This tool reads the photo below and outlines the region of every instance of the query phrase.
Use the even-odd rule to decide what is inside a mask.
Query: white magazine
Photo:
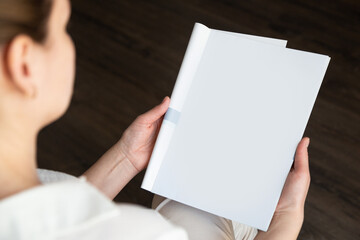
[[[330,59],[328,56],[285,48],[287,41],[210,29],[199,23],[195,24],[171,98],[171,103],[162,125],[141,187],[157,194],[217,215],[266,231],[270,223],[288,173],[292,164],[296,148],[303,135]]]

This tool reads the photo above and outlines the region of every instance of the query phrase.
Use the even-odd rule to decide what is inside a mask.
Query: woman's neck
[[[0,195],[0,200],[40,184],[36,171],[36,144],[37,132],[31,132],[30,129],[20,124],[19,125],[13,124],[7,124],[0,121]]]

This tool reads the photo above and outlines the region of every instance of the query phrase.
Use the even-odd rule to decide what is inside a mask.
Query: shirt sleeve
[[[151,209],[136,205],[128,204],[117,204],[118,211],[113,211],[86,222],[86,224],[75,226],[67,231],[58,234],[52,239],[61,240],[76,240],[80,239],[93,240],[122,240],[120,239],[132,240],[188,240],[188,236],[185,230],[172,224],[166,220],[158,213]]]

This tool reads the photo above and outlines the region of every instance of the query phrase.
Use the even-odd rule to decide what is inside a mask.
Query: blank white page
[[[185,101],[188,90],[190,87],[200,61],[211,31],[217,31],[222,34],[227,34],[235,36],[238,38],[244,38],[281,47],[285,47],[288,41],[277,39],[232,32],[211,29],[200,23],[195,23],[187,48],[171,97],[170,109],[180,112]],[[162,125],[155,144],[147,170],[141,187],[151,191],[153,185],[165,154],[174,130],[175,125],[171,121],[167,121],[167,117],[170,115],[168,111]]]
[[[154,184],[150,190],[155,193],[226,218],[246,224],[266,231],[269,225],[281,192],[285,180],[291,166],[297,145],[303,134],[323,78],[330,58],[326,56],[274,46],[238,37],[218,31],[211,31],[197,69],[188,92],[166,153],[156,177]]]

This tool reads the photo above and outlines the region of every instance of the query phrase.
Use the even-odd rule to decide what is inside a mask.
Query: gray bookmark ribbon
[[[164,117],[164,121],[165,120],[169,121],[175,124],[177,124],[180,117],[180,112],[172,108],[168,108],[168,109]]]

